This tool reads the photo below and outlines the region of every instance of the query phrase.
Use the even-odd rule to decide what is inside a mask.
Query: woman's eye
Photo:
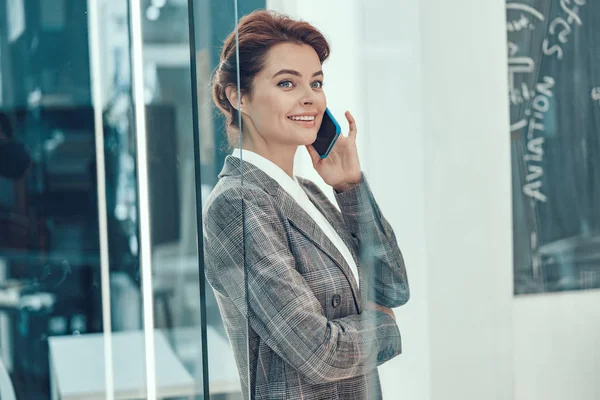
[[[293,83],[290,81],[283,81],[278,84],[281,87],[285,88],[289,88],[293,87]]]
[[[323,86],[323,82],[321,81],[316,81],[312,83],[312,87],[316,89],[321,89]]]

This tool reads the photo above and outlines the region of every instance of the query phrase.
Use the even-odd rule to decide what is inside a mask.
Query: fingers
[[[376,310],[385,313],[389,315],[395,320],[396,320],[395,315],[392,309],[378,304],[371,301],[370,300],[367,304],[366,308]]]
[[[382,312],[387,314],[395,320],[395,315],[392,309],[389,308],[384,306],[379,305],[378,304],[376,309]]]
[[[349,125],[349,132],[348,136],[355,139],[357,134],[357,129],[356,122],[350,111],[346,111],[345,115],[348,121]]]

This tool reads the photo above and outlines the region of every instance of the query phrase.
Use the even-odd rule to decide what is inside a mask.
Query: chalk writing
[[[539,245],[538,241],[537,232],[533,231],[534,232],[530,232],[530,247],[532,251],[531,260],[532,265],[532,270],[533,278],[536,280],[540,279],[542,275],[541,268],[542,266],[541,257],[538,250],[538,245]]]
[[[600,87],[594,87],[592,90],[591,94],[592,100],[596,101],[600,101]]]
[[[511,105],[518,105],[527,102],[535,97],[535,89],[529,87],[523,82],[519,88],[514,88],[509,90],[509,97]]]
[[[520,18],[517,20],[515,20],[507,22],[507,30],[510,32],[517,32],[522,30],[526,28],[533,29],[534,27],[529,18],[523,14],[521,14]]]
[[[521,3],[515,2],[511,2],[506,4],[506,9],[509,10],[518,10],[523,11],[530,14],[531,15],[541,21],[544,21],[544,17],[542,13],[533,7],[529,5]]]
[[[524,118],[515,123],[511,124],[510,129],[511,133],[519,130],[527,126],[527,120]]]
[[[557,59],[562,60],[564,54],[562,44],[566,44],[572,31],[571,25],[575,24],[581,27],[582,21],[579,15],[580,8],[586,4],[586,0],[560,0],[560,7],[565,16],[560,16],[551,21],[549,25],[548,34],[542,43],[542,50],[545,55],[549,56],[556,55]],[[551,44],[551,40],[555,35],[558,39],[558,43]]]
[[[527,174],[525,178],[526,182],[523,187],[523,191],[525,195],[537,201],[546,202],[548,198],[542,192],[542,179],[544,172],[542,163],[544,154],[543,143],[544,145],[544,137],[538,135],[545,131],[544,119],[546,114],[550,108],[550,100],[553,96],[552,89],[555,85],[555,81],[551,76],[546,76],[536,85],[535,94],[532,101],[532,109],[525,112],[528,121],[521,127],[527,127],[526,144],[527,142],[527,151],[524,157],[527,167]]]
[[[509,57],[508,61],[509,83],[509,90],[515,89],[514,83],[515,81],[515,75],[519,73],[533,73],[535,66],[535,64],[532,58],[528,57]]]

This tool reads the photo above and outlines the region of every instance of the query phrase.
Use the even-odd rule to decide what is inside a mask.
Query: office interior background
[[[211,288],[204,282],[199,215],[228,151],[220,118],[211,102],[210,79],[219,59],[220,45],[239,17],[265,7],[311,22],[330,39],[332,54],[324,66],[328,104],[335,116],[351,109],[358,122],[360,161],[383,212],[392,225],[406,261],[412,300],[395,311],[403,339],[403,354],[379,368],[385,399],[552,399],[600,399],[600,235],[600,28],[600,6],[597,2],[553,0],[426,0],[0,0],[0,110],[8,124],[0,125],[0,143],[20,144],[0,151],[0,397],[23,399],[130,398],[241,398],[237,370]],[[331,195],[302,149],[296,159],[296,174],[314,180]]]

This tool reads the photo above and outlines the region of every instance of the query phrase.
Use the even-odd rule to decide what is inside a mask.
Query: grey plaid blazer
[[[235,356],[245,399],[299,399],[314,400],[347,399],[381,399],[381,389],[376,367],[401,353],[401,338],[396,322],[388,314],[362,307],[369,299],[387,307],[398,307],[408,301],[409,293],[405,266],[392,229],[381,213],[364,178],[357,187],[336,195],[341,214],[328,200],[315,184],[303,178],[300,182],[310,199],[329,220],[351,250],[359,269],[360,291],[350,268],[338,250],[315,223],[275,180],[253,165],[229,156],[203,211],[205,263],[206,276],[214,291]]]

